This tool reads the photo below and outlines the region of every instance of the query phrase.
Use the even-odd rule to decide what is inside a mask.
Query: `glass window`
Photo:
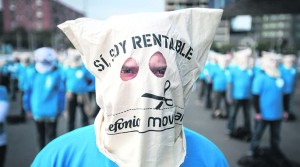
[[[263,21],[268,21],[269,19],[270,18],[266,15],[263,16]]]
[[[270,15],[270,19],[271,21],[275,21],[279,19],[278,15]]]
[[[12,29],[16,28],[16,22],[14,21],[12,21],[10,26]]]
[[[261,17],[260,16],[256,16],[255,18],[254,16],[254,21],[256,22],[260,22],[261,21]]]
[[[280,14],[279,17],[280,20],[290,20],[291,19],[291,15],[289,14]]]
[[[43,13],[41,11],[37,11],[36,14],[37,19],[38,18],[42,18],[43,17]]]
[[[274,31],[270,31],[269,33],[269,37],[276,37],[276,32]]]
[[[268,37],[268,32],[266,31],[262,33],[263,38],[264,37]]]
[[[277,33],[277,37],[283,37],[284,36],[284,32],[282,31],[278,31]]]
[[[10,10],[13,11],[15,10],[15,5],[13,4],[12,3],[9,7]]]
[[[276,29],[277,28],[277,24],[275,23],[271,23],[270,25],[271,29]]]
[[[40,0],[36,0],[36,6],[42,6],[42,1]]]
[[[283,29],[285,27],[284,22],[278,22],[277,25],[278,28]]]
[[[40,20],[36,22],[36,26],[38,27],[36,27],[38,31],[42,30],[43,25],[42,24],[42,20],[41,22]]]

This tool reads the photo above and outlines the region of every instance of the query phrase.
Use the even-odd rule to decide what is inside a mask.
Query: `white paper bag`
[[[184,160],[186,152],[185,139],[182,126],[185,105],[193,84],[197,78],[207,58],[208,52],[213,40],[215,32],[221,18],[222,10],[218,9],[206,9],[194,8],[169,12],[136,14],[112,17],[105,21],[83,18],[68,21],[58,26],[67,36],[77,49],[81,52],[83,61],[88,70],[96,76],[96,98],[101,111],[96,118],[95,125],[97,144],[100,151],[120,166],[129,167],[139,166],[144,167],[152,166],[171,167],[180,166]]]

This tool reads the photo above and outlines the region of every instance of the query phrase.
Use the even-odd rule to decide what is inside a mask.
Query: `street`
[[[238,167],[237,160],[245,155],[249,147],[249,143],[229,138],[225,133],[227,120],[221,119],[212,119],[211,116],[212,111],[205,109],[202,103],[198,99],[198,90],[196,87],[191,94],[190,99],[186,108],[184,120],[184,126],[196,131],[213,141],[222,151],[225,155],[231,167]],[[38,152],[35,124],[32,120],[28,120],[24,123],[14,124],[8,124],[7,128],[8,136],[8,147],[6,159],[6,167],[28,167],[31,163]],[[287,157],[292,160],[300,163],[300,149],[299,145],[300,137],[300,116],[299,112],[300,102],[300,88],[299,83],[295,95],[295,99],[293,104],[293,108],[298,119],[294,122],[289,122],[283,121],[281,135],[282,136],[281,145],[282,150]],[[66,120],[64,117],[60,117],[58,124],[58,135],[66,134]],[[19,98],[17,102],[12,102],[9,115],[19,114],[20,109],[20,105],[18,104]],[[266,129],[262,141],[261,146],[269,146],[269,129]],[[243,118],[240,112],[237,119],[237,126],[241,125]],[[79,127],[79,116],[77,113],[77,127]],[[93,121],[91,118],[91,124]]]

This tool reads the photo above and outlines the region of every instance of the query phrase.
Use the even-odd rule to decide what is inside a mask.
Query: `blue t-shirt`
[[[198,80],[205,80],[205,69],[206,71],[205,67],[205,65],[201,72],[199,76],[198,75]]]
[[[264,72],[261,66],[255,65],[253,68],[254,76],[258,75],[262,73],[264,73]]]
[[[8,68],[9,64],[7,63],[4,64],[4,65],[0,67],[0,74],[7,76],[9,75],[9,69]]]
[[[59,113],[64,110],[65,102],[65,92],[64,85],[61,79],[61,74],[59,69],[58,69],[41,74],[36,71],[34,67],[28,70],[28,79],[26,80],[24,88],[23,105],[26,112],[31,111],[33,115],[34,119],[55,119]]]
[[[252,92],[254,95],[258,95],[260,97],[259,100],[261,113],[264,120],[278,120],[282,119],[283,113],[283,96],[284,82],[282,78],[275,78],[268,75],[264,73],[261,73],[255,77],[253,83]]]
[[[95,79],[96,80],[95,76],[93,76],[90,72],[90,79],[91,79],[90,83],[88,87],[88,92],[95,92],[95,88],[96,84],[95,81],[96,83]]]
[[[20,90],[24,90],[25,89],[24,85],[25,87],[25,83],[27,79],[28,73],[33,66],[32,64],[26,66],[21,63],[20,62],[18,69],[19,70],[18,75],[18,87]]]
[[[231,81],[231,77],[230,72],[227,68],[223,69],[219,66],[215,66],[217,67],[214,67],[210,74],[212,79],[213,85],[213,90],[216,91],[226,91],[228,83],[232,82]]]
[[[285,93],[283,94],[291,94],[293,92],[296,78],[297,74],[297,71],[295,67],[289,69],[282,65],[279,69],[282,77],[284,81],[285,84],[283,92]]]
[[[81,94],[82,93],[87,93],[89,90],[89,85],[91,84],[92,80],[92,76],[83,65],[81,67],[73,68],[65,68],[63,71],[63,79],[65,82],[66,86],[66,90],[70,92]]]
[[[8,95],[7,90],[5,86],[0,85],[0,101],[8,101]]]
[[[208,62],[205,66],[203,70],[203,74],[205,75],[205,80],[208,84],[210,81],[209,82],[208,77],[212,78],[213,72],[216,67],[218,67],[218,65],[216,63]]]
[[[230,68],[231,79],[232,87],[232,98],[235,99],[250,99],[251,95],[251,90],[252,82],[254,74],[253,75],[253,70],[249,69],[241,69],[241,68],[237,66],[234,66]]]
[[[51,166],[68,167],[91,167],[95,166],[100,167],[118,167],[115,163],[109,159],[99,151],[96,145],[96,140],[94,128],[94,124],[86,127],[80,128],[64,135],[56,139],[47,145],[36,157],[31,166],[34,167],[47,167]],[[213,143],[206,138],[189,129],[185,129],[186,140],[187,146],[187,152],[184,163],[180,167],[227,167],[228,163],[223,154]]]
[[[206,63],[203,68],[198,78],[198,80],[203,80],[207,81],[207,76],[209,76],[209,69],[213,67],[215,65],[213,63],[207,62]]]
[[[12,63],[10,63],[8,67],[8,69],[10,73],[10,77],[13,79],[17,79],[18,77],[19,68],[18,70],[19,66],[19,63],[15,62]]]

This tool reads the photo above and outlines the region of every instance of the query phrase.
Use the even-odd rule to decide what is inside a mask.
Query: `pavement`
[[[249,143],[231,138],[226,135],[226,131],[227,119],[212,119],[211,116],[212,111],[205,109],[203,103],[199,101],[198,96],[199,91],[197,87],[195,87],[192,92],[186,108],[184,120],[184,126],[189,128],[201,134],[209,139],[219,147],[227,159],[231,167],[240,167],[237,163],[238,159],[245,155],[249,147]],[[8,146],[5,167],[28,167],[31,163],[39,151],[37,143],[35,126],[32,120],[25,121],[27,122],[15,124],[8,124],[7,128],[8,138]],[[282,150],[286,157],[300,164],[300,147],[299,145],[300,139],[300,84],[299,83],[295,93],[293,104],[292,106],[298,119],[293,122],[288,122],[284,121],[282,124],[281,134],[282,138],[280,145]],[[65,117],[60,117],[58,124],[58,135],[61,135],[67,132],[66,127],[67,123]],[[15,115],[20,113],[20,104],[19,106],[20,98],[17,101],[11,102],[11,106],[9,115]],[[267,128],[262,139],[261,146],[269,146],[269,129]],[[237,126],[241,125],[242,121],[242,114],[238,114],[237,121]],[[77,121],[77,127],[81,127],[79,121]],[[91,118],[91,124],[93,121]]]

